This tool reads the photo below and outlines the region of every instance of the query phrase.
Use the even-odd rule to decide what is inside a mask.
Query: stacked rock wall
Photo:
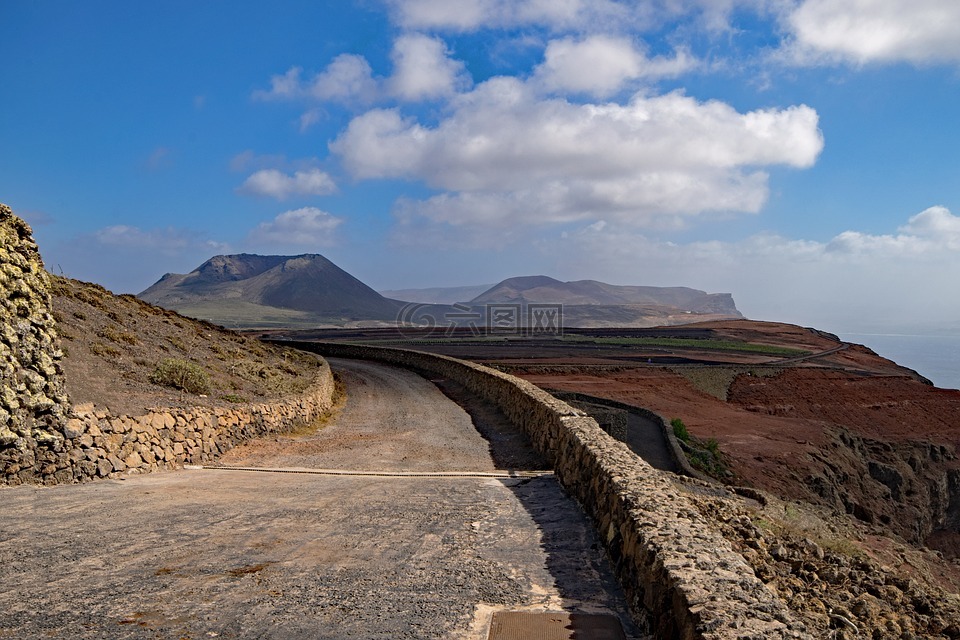
[[[655,622],[655,637],[689,639],[751,639],[807,638],[802,626],[785,604],[757,578],[749,565],[664,476],[600,429],[596,421],[526,381],[480,365],[443,356],[407,350],[334,343],[283,342],[288,345],[328,356],[371,359],[455,380],[479,396],[499,406],[509,418],[525,430],[534,446],[547,457],[563,486],[592,517],[614,563],[622,585],[635,611],[645,610]]]
[[[67,401],[62,372],[59,362],[62,356],[50,307],[49,282],[37,246],[32,239],[30,226],[14,215],[8,206],[0,204],[0,452],[10,448],[24,453],[42,447],[56,449],[61,446]]]
[[[36,483],[50,484],[80,482],[127,473],[145,473],[163,469],[181,468],[186,464],[200,464],[214,462],[220,454],[249,439],[285,432],[319,418],[328,412],[333,402],[334,382],[329,366],[323,362],[313,385],[303,394],[280,401],[233,408],[159,408],[139,416],[115,416],[88,403],[72,407],[66,421],[62,443],[58,450],[39,448],[30,452],[26,460],[0,454],[0,469],[7,484]]]

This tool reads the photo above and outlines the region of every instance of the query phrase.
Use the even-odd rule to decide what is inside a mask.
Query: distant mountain
[[[711,294],[699,290],[682,287],[618,286],[592,280],[564,282],[545,276],[527,276],[506,279],[469,301],[471,305],[498,303],[530,304],[535,303],[549,303],[567,306],[593,305],[612,306],[630,305],[657,306],[684,312],[725,315],[733,317],[742,317],[729,293]]]
[[[166,274],[158,282],[138,295],[141,299],[191,316],[210,320],[228,326],[254,326],[339,323],[366,320],[393,321],[405,303],[384,297],[319,254],[307,254],[296,256],[264,256],[248,254],[215,256],[188,274]]]
[[[234,328],[298,328],[323,326],[394,325],[398,322],[419,326],[482,325],[493,322],[496,304],[516,307],[515,321],[518,326],[534,326],[537,304],[562,305],[562,324],[569,327],[645,327],[741,317],[730,294],[711,294],[684,287],[617,286],[591,280],[564,282],[545,276],[514,277],[490,286],[391,291],[390,295],[409,300],[414,304],[381,295],[319,254],[276,256],[242,254],[215,256],[188,274],[167,274],[138,296],[143,300],[197,318]]]
[[[417,303],[446,304],[451,305],[455,303],[469,301],[490,289],[494,285],[488,284],[479,285],[452,287],[439,287],[418,289],[384,290],[378,292],[383,296],[394,299]]]

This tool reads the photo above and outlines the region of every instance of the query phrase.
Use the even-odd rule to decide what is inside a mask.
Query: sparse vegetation
[[[734,380],[741,375],[748,375],[756,377],[769,377],[778,375],[783,369],[779,367],[731,367],[709,366],[680,366],[671,368],[671,370],[687,379],[696,389],[724,401],[728,399],[729,389]]]
[[[54,311],[59,314],[57,330],[62,339],[61,349],[67,344],[72,345],[68,356],[63,361],[70,397],[76,403],[91,401],[108,406],[119,414],[138,415],[146,410],[176,402],[209,406],[263,402],[302,391],[314,381],[319,361],[315,356],[267,345],[211,324],[183,318],[174,312],[152,306],[130,295],[114,296],[101,287],[50,274]],[[196,395],[182,391],[178,400],[169,385],[158,385],[151,380],[159,362],[169,357],[198,364],[208,377],[211,393]],[[231,365],[249,362],[249,374],[241,377]]]
[[[121,355],[121,351],[113,346],[105,344],[101,342],[95,342],[90,345],[90,351],[95,355],[106,358],[114,358]]]
[[[116,343],[122,343],[132,345],[139,344],[139,341],[135,335],[110,326],[106,326],[96,332],[98,336]]]
[[[671,424],[675,437],[685,442],[689,442],[689,433],[685,424],[680,418],[675,418],[671,420]]]
[[[784,357],[798,357],[809,355],[808,351],[786,347],[727,340],[687,338],[629,337],[594,337],[566,335],[562,338],[567,341],[586,341],[598,344],[606,344],[628,346],[642,346],[672,348],[685,348],[705,350],[734,351]]]
[[[150,377],[150,381],[157,384],[196,394],[207,394],[210,390],[210,379],[206,371],[198,365],[186,360],[175,358],[166,358],[157,364],[156,368]]]
[[[731,476],[728,465],[720,450],[718,441],[714,438],[702,440],[691,435],[682,419],[675,418],[670,421],[675,437],[679,440],[688,460],[693,467],[715,478],[725,479]]]

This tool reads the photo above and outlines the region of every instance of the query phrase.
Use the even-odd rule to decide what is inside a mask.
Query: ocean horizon
[[[931,381],[937,387],[951,389],[960,389],[960,335],[933,335],[882,333],[839,333],[839,337],[845,341],[865,345],[881,356],[894,361],[900,365],[914,370]]]

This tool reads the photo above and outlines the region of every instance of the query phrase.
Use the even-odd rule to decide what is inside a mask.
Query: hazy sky
[[[48,268],[122,292],[140,292],[166,272],[187,272],[216,253],[321,253],[377,289],[488,283],[519,274],[731,292],[747,317],[811,324],[830,331],[895,330],[912,325],[960,326],[960,3],[955,0],[345,0],[319,2],[1,0],[0,5],[0,199],[32,223]]]

